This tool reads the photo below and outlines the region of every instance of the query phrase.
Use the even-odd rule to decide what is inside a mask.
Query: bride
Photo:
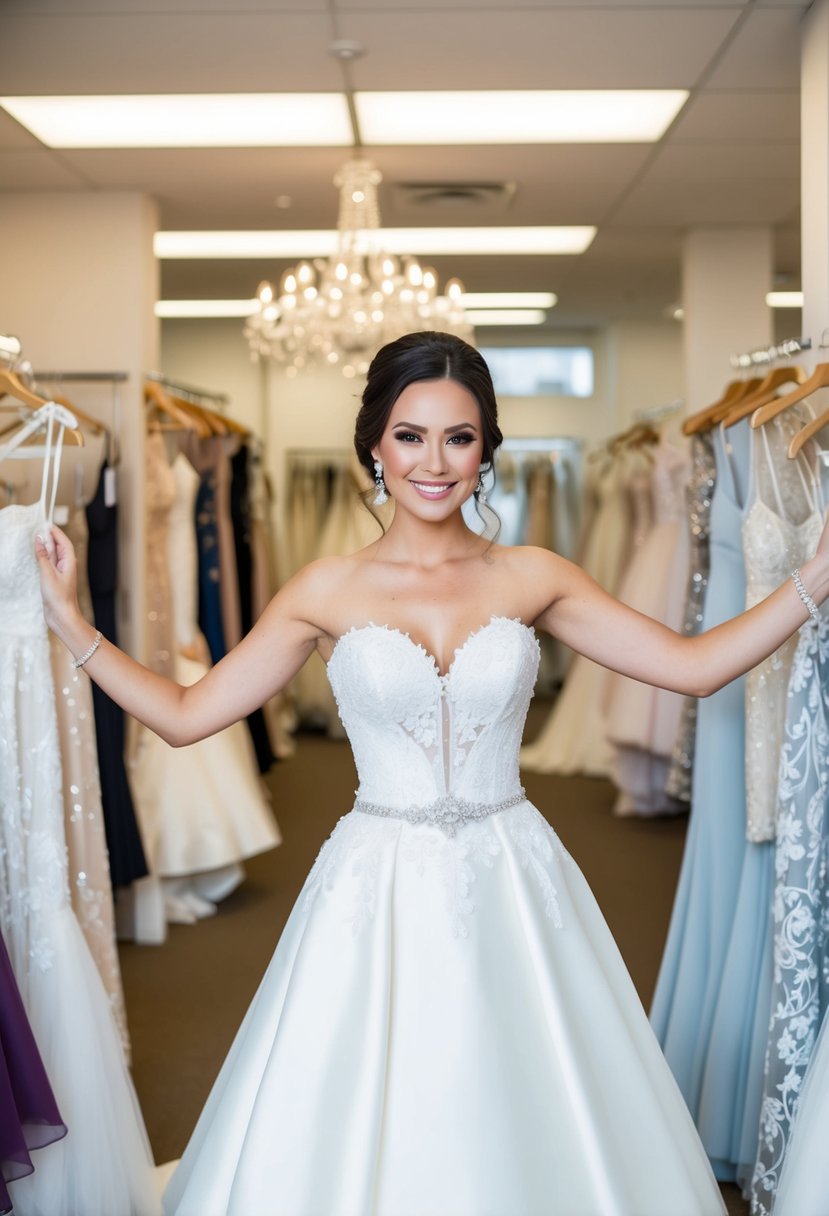
[[[326,558],[303,569],[280,591],[250,634],[196,685],[184,688],[141,667],[94,632],[77,610],[72,546],[56,527],[54,557],[36,541],[47,622],[97,683],[129,712],[175,746],[201,739],[244,717],[284,688],[315,649],[324,658],[361,781],[353,809],[340,820],[313,867],[163,1200],[168,1216],[661,1216],[712,1216],[725,1210],[702,1147],[600,911],[577,867],[519,785],[518,748],[538,665],[537,631],[548,631],[576,650],[625,675],[689,695],[708,695],[773,652],[829,594],[829,534],[800,574],[750,611],[698,637],[686,638],[617,602],[574,565],[548,551],[493,545],[468,529],[460,512],[502,440],[488,367],[475,349],[451,335],[429,332],[406,335],[380,350],[370,367],[354,439],[359,459],[396,506],[392,524],[376,542],[351,557]]]

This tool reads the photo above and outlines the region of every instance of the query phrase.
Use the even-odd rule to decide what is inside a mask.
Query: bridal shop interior
[[[368,360],[381,343],[411,329],[450,329],[480,348],[492,369],[504,442],[469,526],[564,554],[629,605],[691,635],[759,602],[813,553],[824,514],[829,338],[829,0],[449,0],[156,0],[4,0],[0,131],[0,554],[25,503],[49,504],[78,552],[80,609],[91,623],[155,671],[192,685],[244,637],[280,586],[315,557],[351,553],[375,540],[394,503],[366,510],[375,486],[353,455],[353,429]],[[31,738],[38,780],[16,776],[5,741],[0,752],[0,928],[24,1009],[60,1109],[51,1134],[7,1154],[0,1112],[0,1210],[31,1216],[149,1216],[190,1135],[285,924],[328,835],[353,804],[356,770],[319,655],[270,703],[212,739],[176,750],[120,712],[52,635],[40,669],[8,658],[41,610],[16,592],[14,563],[0,601],[0,739]],[[797,1098],[814,1069],[820,1075],[829,965],[829,885],[819,863],[829,837],[829,629],[820,613],[772,657],[713,697],[698,702],[609,673],[546,636],[521,754],[523,786],[591,884],[695,1124],[730,1214],[802,1216],[779,1188],[789,1145],[828,1128],[829,1110]],[[83,935],[70,947],[41,926],[45,894],[68,886],[68,907]],[[471,860],[447,897],[461,937],[476,900]],[[145,1126],[156,1172],[140,1179]],[[86,1035],[105,1044],[95,1059],[76,1048]],[[58,810],[37,821],[50,780]],[[88,987],[105,992],[84,1022]],[[40,479],[51,459],[55,490]]]

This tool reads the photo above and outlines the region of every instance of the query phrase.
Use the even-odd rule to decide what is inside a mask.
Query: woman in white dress
[[[356,428],[356,453],[396,505],[392,524],[378,540],[353,556],[326,558],[303,569],[280,591],[251,633],[198,683],[186,688],[150,672],[95,635],[77,610],[72,548],[56,528],[56,556],[37,547],[47,621],[93,678],[127,710],[175,745],[204,738],[251,711],[285,686],[315,649],[325,661],[361,780],[354,808],[338,823],[313,868],[163,1201],[170,1216],[410,1216],[441,1212],[468,1216],[713,1216],[725,1211],[707,1159],[612,938],[581,874],[519,785],[518,746],[539,660],[535,630],[546,630],[608,668],[684,693],[707,695],[772,652],[829,593],[829,535],[802,569],[799,588],[790,580],[750,612],[695,638],[685,637],[619,603],[571,563],[546,550],[494,546],[468,529],[460,513],[501,441],[489,371],[477,351],[451,335],[422,332],[384,346],[371,365]]]

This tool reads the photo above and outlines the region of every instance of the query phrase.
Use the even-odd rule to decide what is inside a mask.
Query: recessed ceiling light
[[[466,292],[461,299],[465,309],[503,308],[535,308],[548,309],[556,306],[558,298],[553,292]]]
[[[766,294],[765,300],[767,305],[772,308],[802,308],[804,300],[803,291],[773,291]]]
[[[346,99],[343,94],[208,94],[0,97],[0,105],[47,146],[65,148],[169,147],[350,146],[353,141]]]
[[[259,306],[259,301],[255,298],[239,300],[219,300],[215,299],[158,301],[154,306],[155,316],[165,319],[216,318],[245,318],[254,314]]]
[[[546,254],[579,254],[588,248],[596,232],[594,226],[574,227],[510,227],[381,229],[365,234],[367,247],[399,254],[427,255]],[[336,251],[338,238],[337,230],[273,231],[164,231],[154,234],[155,255],[160,258],[264,258],[325,257]]]
[[[522,326],[542,324],[546,319],[546,312],[542,309],[507,309],[464,309],[465,320],[475,327],[488,326]]]
[[[649,142],[660,139],[689,96],[687,90],[571,90],[408,92],[358,92],[354,98],[362,140],[367,145],[499,144],[579,142]]]

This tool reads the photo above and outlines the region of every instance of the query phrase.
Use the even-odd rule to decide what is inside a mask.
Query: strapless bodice
[[[328,674],[342,721],[352,746],[359,779],[358,799],[393,809],[427,805],[448,796],[470,803],[494,805],[514,797],[520,789],[518,757],[523,728],[538,669],[539,645],[532,629],[515,618],[493,617],[459,647],[447,672],[442,675],[433,656],[398,629],[372,623],[352,629],[338,640],[328,665]]]
[[[0,568],[2,575],[0,582],[0,632],[20,636],[46,636],[46,627],[43,615],[37,562],[34,551],[34,535],[48,526],[44,521],[41,503],[23,505],[13,504],[0,509]]]

